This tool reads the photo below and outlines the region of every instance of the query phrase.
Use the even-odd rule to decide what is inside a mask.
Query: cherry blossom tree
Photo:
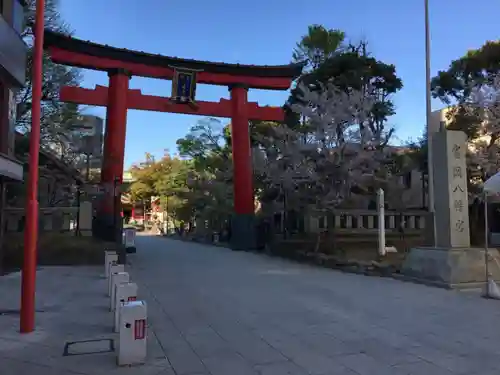
[[[310,210],[323,216],[325,212],[343,205],[361,195],[373,195],[377,187],[384,187],[389,183],[394,184],[396,180],[391,173],[390,162],[391,156],[385,149],[393,130],[385,131],[381,128],[367,126],[375,101],[375,96],[371,87],[366,85],[362,90],[350,89],[340,89],[331,82],[312,86],[299,85],[298,101],[291,106],[292,110],[305,118],[305,126],[301,128],[291,128],[284,124],[274,127],[259,140],[260,147],[254,150],[254,164],[258,177],[267,183],[269,199],[275,204],[286,204],[286,209]]]
[[[469,116],[476,117],[481,126],[478,126],[478,135],[474,140],[470,141],[469,147],[468,158],[469,182],[471,198],[476,198],[480,190],[480,185],[487,179],[496,173],[500,170],[500,74],[496,74],[484,81],[472,87],[470,91],[470,96],[466,99],[465,104]]]

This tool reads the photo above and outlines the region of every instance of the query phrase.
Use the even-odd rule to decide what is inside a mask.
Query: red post
[[[109,79],[108,102],[106,120],[106,127],[104,140],[103,165],[101,177],[101,182],[105,189],[105,194],[99,214],[99,226],[101,229],[101,237],[111,240],[117,240],[118,236],[117,231],[120,224],[120,208],[119,210],[120,193],[116,194],[116,189],[120,187],[123,179],[123,172],[126,132],[127,102],[127,96],[129,85],[129,76],[126,71],[117,69],[109,72],[110,81]]]
[[[117,70],[109,73],[110,78],[108,96],[108,103],[106,119],[106,127],[104,140],[103,165],[101,179],[102,183],[113,183],[117,177],[121,184],[123,177],[123,173],[126,131],[127,105],[127,94],[129,86],[129,75],[124,70]]]
[[[39,160],[40,138],[41,96],[42,87],[43,59],[44,15],[45,0],[36,0],[36,7],[32,80],[32,99],[29,165],[29,171],[26,202],[26,223],[24,237],[24,260],[22,274],[21,296],[20,329],[20,333],[29,333],[33,331],[35,326],[35,297],[37,250],[38,234],[38,181],[39,177],[38,170]]]
[[[248,89],[242,86],[235,86],[231,88],[232,114],[231,131],[233,160],[234,208],[236,214],[254,214],[253,177],[249,127],[249,122],[247,110],[247,97]]]
[[[232,222],[231,247],[235,250],[247,250],[255,248],[254,213],[253,174],[249,126],[247,93],[248,91],[247,87],[237,85],[230,88],[231,92],[231,99],[232,115],[231,130],[233,165],[234,212]]]

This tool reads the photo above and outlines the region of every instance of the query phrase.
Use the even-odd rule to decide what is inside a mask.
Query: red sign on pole
[[[140,340],[145,338],[146,328],[146,320],[144,319],[140,319],[142,320],[135,320],[134,331],[134,339],[136,340]]]

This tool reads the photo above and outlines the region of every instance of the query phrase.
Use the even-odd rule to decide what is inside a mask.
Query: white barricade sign
[[[111,296],[112,288],[112,275],[121,272],[125,272],[124,265],[122,264],[111,264],[109,274],[110,272],[110,276],[108,279],[108,292],[107,290],[108,296]]]
[[[135,301],[131,302],[124,302],[120,303],[120,310],[119,339],[118,356],[117,361],[119,366],[129,365],[144,364],[146,360],[147,350],[147,307],[145,301]]]
[[[109,276],[109,271],[110,263],[114,262],[117,263],[118,261],[118,256],[115,251],[105,251],[105,277],[108,278]]]
[[[119,327],[121,308],[121,304],[127,302],[136,301],[137,297],[138,287],[136,283],[128,282],[130,283],[124,283],[116,285],[115,301],[114,320],[114,332],[119,332]]]
[[[135,228],[125,228],[124,231],[124,244],[126,248],[135,248],[135,244],[136,230]]]
[[[120,272],[111,275],[111,279],[112,287],[111,285],[110,311],[114,311],[115,304],[115,300],[116,286],[122,283],[126,283],[129,282],[130,278],[128,273],[126,272]]]

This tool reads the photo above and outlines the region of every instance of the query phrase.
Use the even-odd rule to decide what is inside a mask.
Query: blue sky
[[[322,0],[307,1],[291,0],[213,0],[209,1],[197,0],[61,0],[61,14],[75,32],[75,37],[124,48],[178,57],[249,64],[277,65],[289,63],[295,45],[310,24],[321,24],[329,28],[337,28],[346,32],[350,40],[368,39],[370,51],[380,60],[396,65],[398,75],[402,78],[405,87],[394,97],[398,113],[389,120],[396,127],[398,139],[404,140],[420,136],[425,119],[424,0],[352,0],[348,1]],[[432,74],[447,67],[452,59],[462,56],[467,50],[480,47],[485,41],[499,39],[498,13],[500,15],[500,2],[491,0],[430,0],[432,51]],[[145,151],[161,157],[165,149],[176,152],[175,141],[185,135],[198,118],[194,116],[138,111],[128,111],[125,167],[143,159]],[[170,82],[136,77],[131,80],[131,88],[141,88],[143,93],[170,96]],[[251,90],[248,98],[263,105],[282,105],[287,96],[286,92]],[[230,95],[225,87],[198,85],[197,98],[201,100],[217,101]],[[108,85],[106,73],[85,70],[83,87],[92,87],[96,84]],[[105,108],[89,108],[87,112],[105,117]],[[444,106],[438,101],[433,101],[433,110]]]

